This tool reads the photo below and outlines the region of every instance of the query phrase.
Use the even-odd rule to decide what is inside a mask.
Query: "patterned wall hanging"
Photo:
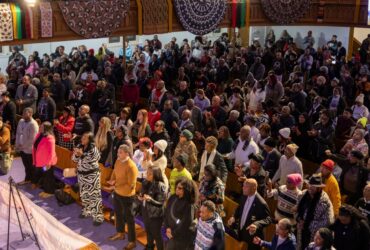
[[[174,0],[174,3],[177,16],[184,29],[196,35],[203,35],[211,32],[217,28],[220,23],[223,19],[226,11],[227,5],[226,0],[196,0],[198,1],[190,0]]]
[[[53,15],[52,8],[50,2],[40,2],[40,10],[41,30],[41,37],[52,37],[52,33],[53,29],[52,24],[52,19]]]
[[[308,10],[310,6],[311,0],[261,0],[262,7],[266,15],[269,19],[275,23],[280,24],[289,24],[294,22],[303,17]]]
[[[93,0],[91,1],[59,1],[59,6],[62,12],[65,21],[70,28],[76,33],[86,38],[90,38],[107,37],[120,26],[129,10],[129,0],[107,0],[105,1]]]
[[[0,41],[9,41],[13,40],[13,25],[11,8],[9,3],[0,3]]]
[[[153,33],[153,29],[158,31],[156,32],[160,32],[159,27],[165,25],[167,29],[168,23],[168,7],[167,0],[142,0],[143,18],[143,25],[144,33]]]

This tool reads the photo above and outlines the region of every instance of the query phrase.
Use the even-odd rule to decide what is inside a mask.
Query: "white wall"
[[[365,39],[366,39],[368,34],[370,34],[370,28],[355,28],[354,31],[354,38],[355,38],[360,42],[361,42]]]
[[[329,41],[334,34],[338,36],[338,41],[341,41],[344,47],[348,49],[349,31],[349,27],[341,27],[319,26],[252,26],[250,29],[250,42],[257,37],[263,45],[265,40],[265,35],[270,31],[268,30],[273,29],[277,40],[280,38],[282,31],[286,29],[288,32],[294,39],[298,47],[303,48],[303,40],[309,30],[311,30],[315,39],[314,47],[316,48],[325,44]]]

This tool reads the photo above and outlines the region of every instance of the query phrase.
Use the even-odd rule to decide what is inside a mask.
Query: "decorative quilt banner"
[[[70,28],[76,33],[86,38],[92,38],[107,37],[118,28],[120,27],[129,10],[129,0],[110,0],[104,1],[95,0],[91,1],[59,1],[58,3],[63,15],[65,21]]]
[[[236,27],[240,28],[245,27],[246,23],[246,0],[233,0],[232,3],[232,28],[236,28]]]
[[[184,29],[196,35],[203,35],[211,32],[217,28],[220,23],[223,19],[226,11],[227,5],[226,0],[196,0],[198,1],[190,0],[174,0],[174,3],[177,16]]]
[[[14,39],[13,34],[13,18],[10,5],[9,3],[0,3],[0,41],[10,41]]]
[[[289,24],[294,22],[298,20],[303,17],[310,7],[311,0],[261,0],[261,4],[265,14],[269,19],[275,23],[280,24]]]
[[[41,37],[52,37],[52,19],[53,15],[52,8],[50,2],[40,2],[40,11],[41,29]]]

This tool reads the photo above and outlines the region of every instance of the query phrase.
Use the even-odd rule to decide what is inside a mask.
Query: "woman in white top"
[[[266,94],[264,85],[261,81],[257,81],[254,86],[248,95],[249,103],[248,107],[250,111],[256,111],[257,109],[258,104],[264,102]]]
[[[130,120],[130,115],[131,111],[129,107],[123,107],[121,111],[119,116],[117,117],[116,118],[114,124],[114,130],[115,130],[123,125],[125,125],[128,129],[128,133],[129,137],[131,134],[131,130],[133,123],[131,119]]]
[[[147,162],[150,161],[153,153],[151,149],[152,145],[151,141],[148,137],[144,137],[139,139],[139,149],[135,150],[132,160],[134,161],[138,169],[139,174],[138,175],[138,179],[142,179],[146,178],[146,175],[147,167],[151,165]]]
[[[142,164],[146,170],[149,166],[153,166],[153,168],[158,168],[160,169],[162,173],[162,177],[164,181],[164,183],[166,187],[166,191],[168,191],[169,184],[168,179],[165,173],[165,171],[167,167],[167,159],[164,153],[166,149],[168,144],[167,141],[163,140],[158,140],[158,141],[154,143],[153,152],[153,153],[149,159],[143,161]]]

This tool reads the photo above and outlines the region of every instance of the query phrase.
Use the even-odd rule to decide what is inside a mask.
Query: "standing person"
[[[130,155],[134,154],[133,153],[133,147],[132,142],[128,134],[128,127],[124,125],[120,125],[115,131],[115,137],[113,141],[112,158],[113,168],[118,156],[118,150],[120,146],[124,144],[128,146],[131,150],[130,151]]]
[[[32,180],[32,185],[34,188],[38,185],[44,190],[38,195],[43,198],[47,198],[53,195],[56,187],[55,188],[54,172],[53,167],[57,162],[57,156],[55,150],[55,138],[53,132],[53,125],[49,122],[44,122],[40,127],[40,131],[36,136],[35,140],[33,144],[32,152],[33,164],[35,167]]]
[[[111,130],[111,122],[109,118],[107,117],[102,117],[99,122],[99,127],[95,137],[96,146],[99,151],[101,156],[99,162],[100,163],[104,165],[106,167],[111,167],[113,163],[112,160],[112,152],[114,136],[113,132]]]
[[[0,163],[0,176],[2,175],[6,175],[9,171],[12,163],[11,154],[10,156],[11,150],[11,136],[9,128],[4,124],[2,117],[0,117],[0,154],[1,158]]]
[[[204,170],[206,165],[212,164],[216,167],[217,175],[224,183],[226,183],[228,172],[223,157],[216,149],[218,145],[218,141],[216,137],[212,136],[210,136],[206,138],[205,143],[205,150],[202,155],[200,165],[199,179],[197,180],[201,181],[204,175]]]
[[[16,136],[15,148],[17,152],[20,152],[21,159],[23,164],[25,168],[26,175],[25,176],[25,180],[18,184],[26,184],[31,182],[34,170],[32,162],[32,148],[33,142],[37,133],[39,129],[37,122],[32,118],[33,112],[33,108],[27,107],[23,111],[22,119],[18,123],[17,129]]]
[[[179,155],[186,154],[187,156],[187,160],[186,167],[192,175],[192,177],[195,173],[195,170],[197,166],[198,162],[197,157],[198,152],[196,147],[193,141],[192,142],[193,136],[193,135],[190,131],[185,129],[181,133],[179,142],[176,147],[172,159],[173,162]]]
[[[98,226],[102,224],[104,220],[102,208],[102,201],[101,190],[100,173],[99,166],[98,162],[100,158],[100,153],[95,145],[93,133],[87,132],[82,135],[81,139],[81,143],[76,146],[73,151],[72,160],[77,163],[77,174],[80,192],[81,201],[83,206],[82,211],[79,217],[82,219],[91,216],[93,219],[93,225]]]
[[[272,242],[268,242],[260,239],[258,236],[254,237],[253,242],[253,243],[269,249],[272,250],[296,250],[296,240],[294,234],[292,233],[293,229],[289,219],[284,218],[279,220],[278,224],[276,226],[276,233],[273,237]]]
[[[305,249],[308,245],[314,238],[315,234],[317,230],[323,227],[329,226],[334,220],[334,213],[332,204],[327,194],[322,190],[325,185],[322,183],[322,179],[320,175],[313,175],[309,180],[308,185],[308,189],[303,191],[302,197],[298,204],[297,220],[298,236],[298,245],[297,249],[301,250]]]
[[[331,202],[332,202],[333,207],[334,211],[334,216],[336,217],[338,216],[339,208],[341,205],[341,196],[339,187],[338,182],[335,177],[332,173],[334,169],[335,165],[335,164],[332,160],[328,159],[323,162],[320,167],[321,177],[322,175],[323,182],[326,186],[322,190],[327,193]]]
[[[71,137],[73,141],[74,140],[76,144],[79,143],[81,138],[83,134],[89,132],[94,133],[94,124],[89,114],[91,108],[87,105],[82,105],[79,109],[78,114],[80,115],[76,118],[74,127],[72,133]]]
[[[3,121],[10,129],[10,130],[12,138],[13,140],[15,135],[14,131],[16,130],[16,107],[15,103],[11,100],[11,96],[10,92],[6,91],[1,95],[2,97],[2,103],[4,104],[3,108],[2,117]]]
[[[192,181],[192,177],[191,173],[184,167],[187,165],[188,158],[187,154],[181,154],[174,158],[172,162],[173,164],[173,170],[171,171],[169,183],[170,185],[170,191],[171,195],[174,195],[176,190],[176,181],[181,177],[187,178]]]
[[[233,216],[228,220],[228,225],[236,227],[238,231],[238,235],[239,240],[243,241],[248,243],[248,250],[260,250],[262,246],[253,245],[253,238],[256,236],[260,238],[260,239],[264,239],[263,227],[264,228],[270,224],[271,224],[272,220],[270,216],[270,212],[267,204],[263,198],[257,192],[257,181],[254,179],[246,179],[243,184],[243,196],[241,201]]]
[[[48,121],[51,123],[52,123],[56,115],[56,105],[53,99],[53,98],[50,97],[50,89],[46,88],[44,88],[42,93],[42,97],[39,102],[38,105],[37,111],[38,115],[38,117],[41,121],[42,122]]]
[[[341,206],[339,210],[339,215],[334,224],[329,227],[334,234],[334,245],[335,249],[340,250],[349,250],[347,249],[356,250],[362,250],[369,249],[370,237],[370,230],[369,226],[367,222],[367,218],[361,214],[361,212],[354,207],[350,205],[346,205]]]
[[[145,249],[150,250],[154,250],[155,246],[159,250],[163,250],[163,242],[161,233],[161,229],[163,221],[164,211],[164,205],[166,197],[167,192],[166,191],[167,189],[163,181],[161,169],[149,167],[147,171],[147,175],[146,179],[143,184],[141,192],[139,198],[139,200],[143,201],[142,212],[145,226],[145,230],[147,234],[147,244]],[[156,244],[154,245],[154,240]]]
[[[316,249],[323,250],[335,250],[335,248],[333,246],[333,237],[332,233],[329,229],[325,228],[320,228],[315,234],[313,241],[304,249],[307,250],[318,250]]]
[[[225,235],[225,231],[222,220],[220,216],[216,211],[216,205],[211,201],[205,201],[200,208],[200,217],[198,221],[197,227],[197,231],[194,250],[221,250],[225,249],[225,244],[224,239]]]
[[[73,141],[72,141],[70,136],[75,124],[75,119],[73,115],[74,114],[74,110],[73,106],[65,106],[62,114],[57,121],[57,119],[54,120],[54,126],[56,134],[57,140],[57,145],[64,147],[70,150],[72,150],[73,146]]]
[[[186,178],[178,178],[175,185],[176,189],[175,194],[169,198],[165,212],[164,225],[166,230],[166,234],[169,239],[166,249],[169,250],[181,249],[188,250],[193,249],[192,245],[194,238],[194,229],[192,224],[195,218],[196,214],[195,209],[195,205],[197,201],[197,196],[198,196],[196,184],[193,181]]]
[[[148,121],[148,112],[144,109],[140,109],[138,112],[136,121],[134,123],[132,126],[131,133],[132,142],[133,142],[135,147],[136,147],[141,137],[150,137],[151,133],[151,130]]]
[[[120,145],[118,152],[118,158],[115,165],[111,178],[107,183],[111,185],[111,189],[114,190],[114,208],[116,219],[116,229],[117,233],[109,238],[112,241],[125,239],[125,232],[124,234],[125,223],[127,223],[128,229],[128,238],[129,244],[123,249],[128,250],[134,249],[136,246],[136,240],[134,216],[132,210],[134,199],[136,187],[136,180],[138,175],[138,171],[136,165],[130,157],[131,149],[126,145]]]
[[[23,113],[23,109],[29,107],[33,110],[33,113],[36,112],[36,103],[38,99],[38,93],[37,88],[33,85],[31,83],[31,78],[29,75],[25,75],[22,80],[23,84],[19,85],[17,89],[15,97],[16,103],[18,106],[18,113],[22,114]]]
[[[370,183],[366,185],[363,191],[363,197],[358,200],[355,205],[356,208],[359,209],[363,216],[367,217],[370,226]]]

